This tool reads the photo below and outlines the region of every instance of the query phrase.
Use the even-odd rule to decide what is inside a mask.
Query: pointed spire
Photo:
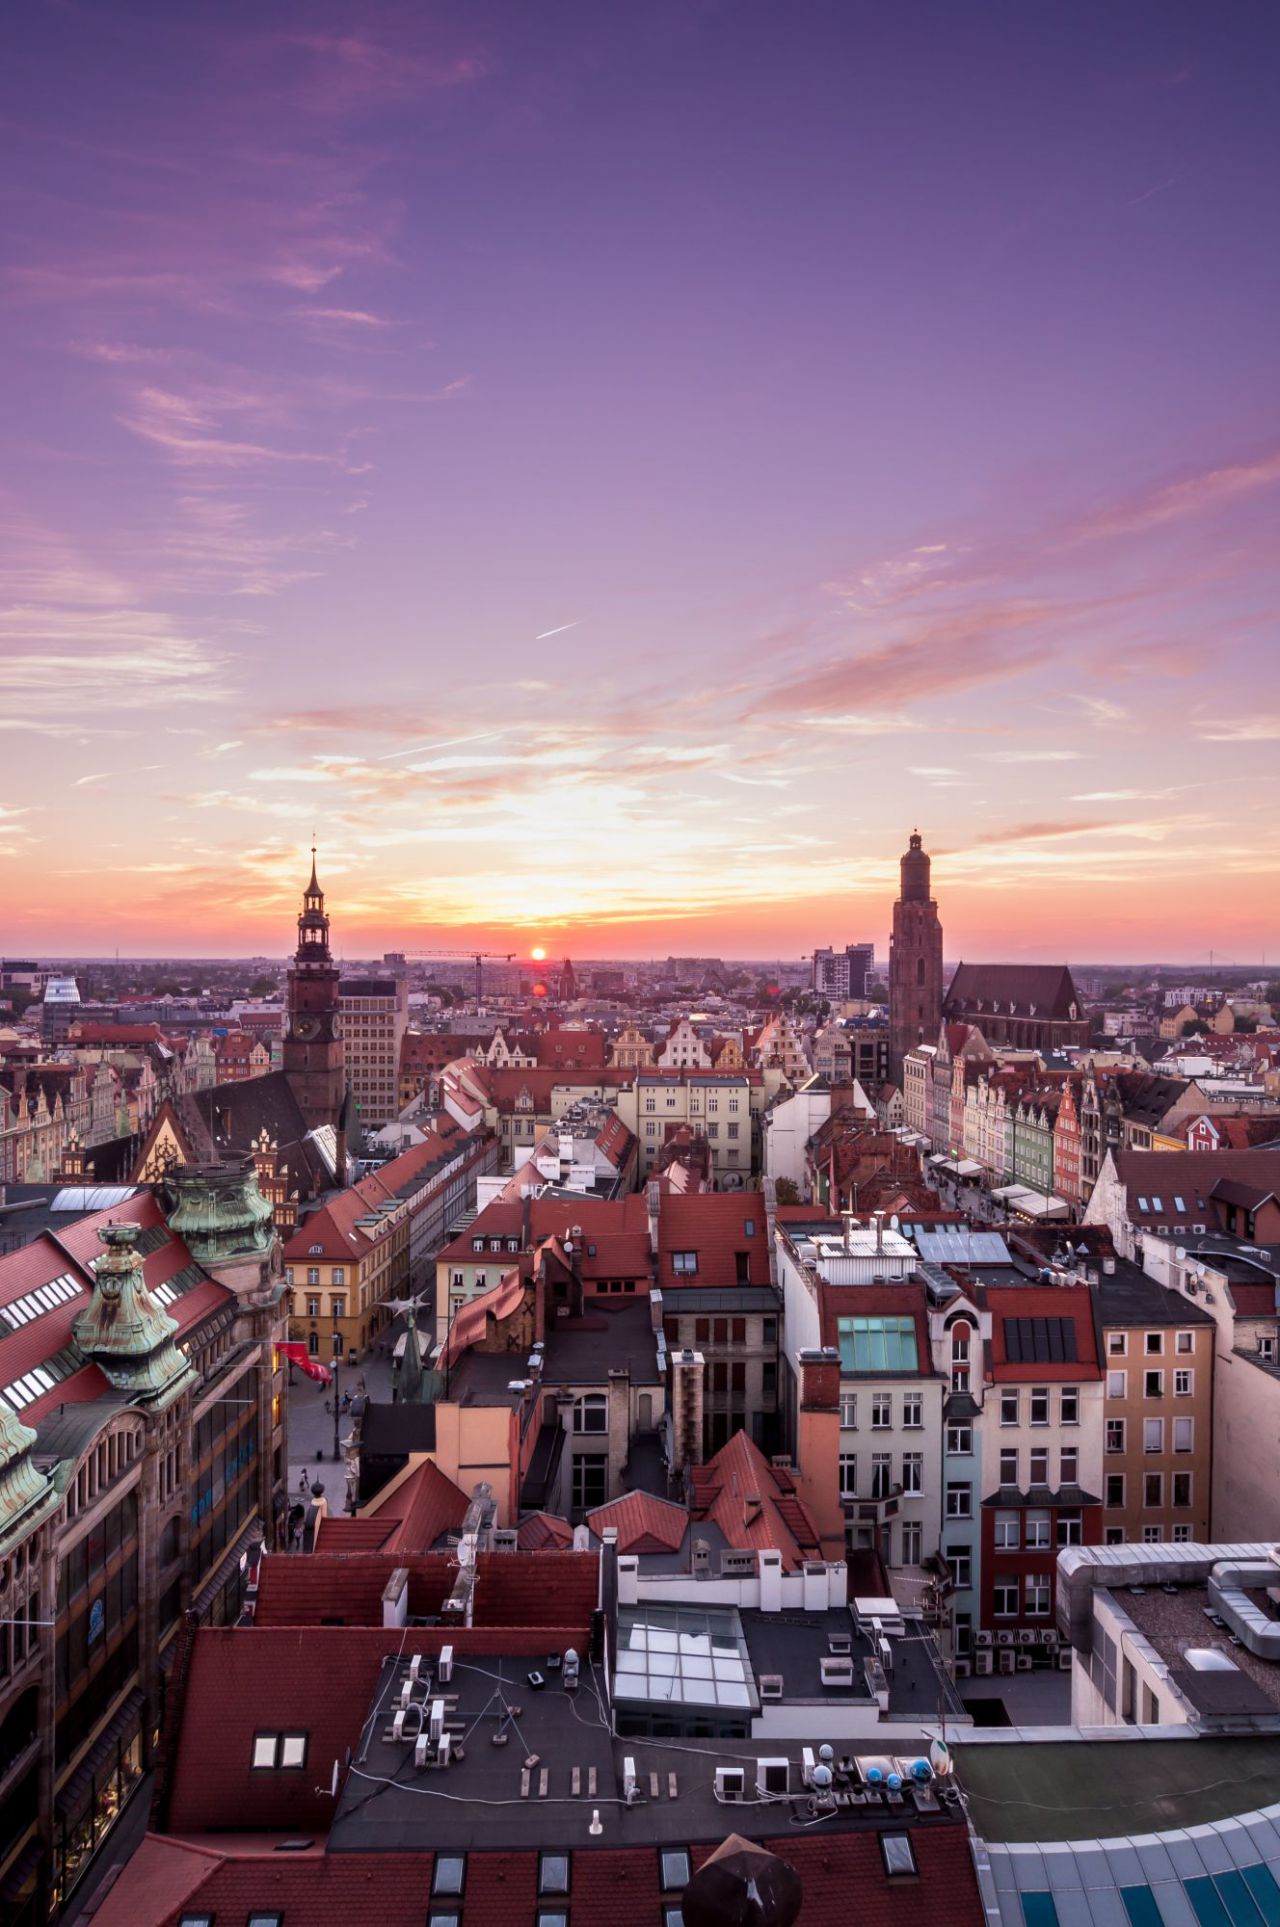
[[[317,847],[313,831],[313,840],[311,848],[312,864],[310,880],[307,894],[312,895],[321,894],[317,876]]]

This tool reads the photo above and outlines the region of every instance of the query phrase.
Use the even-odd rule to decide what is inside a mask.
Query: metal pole
[[[333,1398],[334,1432],[333,1456],[335,1463],[340,1459],[339,1431],[340,1387],[340,1365],[336,1356],[333,1365]]]

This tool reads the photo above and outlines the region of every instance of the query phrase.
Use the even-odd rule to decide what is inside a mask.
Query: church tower
[[[338,1125],[347,1089],[344,1047],[339,1029],[339,968],[330,955],[329,922],[316,873],[316,853],[314,847],[312,869],[298,922],[298,945],[287,979],[287,1017],[282,1066],[309,1128]]]
[[[942,930],[930,887],[930,857],[924,852],[919,831],[913,831],[901,863],[900,897],[894,905],[889,967],[890,1077],[901,1085],[903,1057],[919,1042],[936,1042],[942,1019],[943,977]]]

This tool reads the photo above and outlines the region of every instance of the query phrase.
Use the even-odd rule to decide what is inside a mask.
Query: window
[[[1037,1576],[1028,1576],[1025,1582],[1025,1611],[1028,1616],[1046,1616],[1050,1613],[1051,1583],[1047,1574]]]
[[[1019,1395],[1016,1389],[1006,1389],[1001,1391],[1000,1404],[1000,1422],[1002,1426],[1017,1425],[1019,1418]]]
[[[247,1927],[282,1927],[283,1919],[282,1913],[278,1911],[265,1912],[258,1910],[252,1910],[247,1917]]]
[[[1107,1419],[1105,1430],[1105,1451],[1110,1454],[1124,1453],[1126,1426],[1124,1419]]]
[[[307,1312],[307,1316],[313,1318],[318,1318],[321,1313],[321,1300],[317,1297],[309,1297],[306,1302]]]
[[[972,1425],[966,1424],[948,1424],[946,1438],[948,1455],[971,1455],[973,1447]]]
[[[604,1434],[608,1428],[607,1396],[603,1394],[587,1394],[577,1399],[574,1404],[573,1427],[575,1433]]]
[[[1175,1472],[1172,1476],[1172,1503],[1175,1508],[1186,1508],[1192,1505],[1192,1475],[1188,1472]]]
[[[276,1770],[301,1767],[305,1766],[308,1734],[295,1733],[259,1733],[254,1736],[251,1762],[253,1769]]]
[[[345,1314],[345,1298],[341,1296],[333,1296],[331,1304],[331,1315],[336,1320],[342,1319]]]
[[[849,1429],[857,1429],[857,1393],[842,1392],[840,1396],[840,1423],[842,1428]]]
[[[689,1852],[683,1849],[665,1849],[660,1852],[660,1886],[664,1893],[683,1890],[691,1876],[691,1864]]]
[[[1193,1420],[1189,1418],[1175,1418],[1172,1427],[1172,1444],[1175,1453],[1190,1453],[1193,1449]]]
[[[1144,1543],[1161,1543],[1163,1536],[1163,1531],[1161,1525],[1143,1525],[1142,1537]]]
[[[1001,1485],[1017,1486],[1019,1477],[1019,1456],[1017,1448],[1005,1448],[1000,1451],[999,1464],[999,1480]]]
[[[923,1406],[922,1395],[918,1393],[906,1393],[903,1400],[903,1416],[902,1421],[904,1428],[917,1429],[923,1426]]]
[[[1172,1541],[1179,1543],[1186,1543],[1192,1540],[1192,1529],[1190,1523],[1175,1523],[1172,1528]]]
[[[892,1484],[891,1467],[891,1457],[887,1454],[872,1454],[872,1498],[878,1500],[888,1498],[891,1493]]]
[[[971,1549],[963,1545],[947,1546],[945,1557],[950,1570],[953,1584],[958,1589],[965,1589],[971,1585]]]
[[[331,1268],[331,1284],[336,1287],[344,1286],[345,1282],[345,1268],[341,1266],[335,1266]]]
[[[1029,1484],[1033,1486],[1040,1485],[1047,1485],[1049,1460],[1047,1447],[1033,1447],[1030,1452]]]
[[[887,1876],[911,1876],[917,1872],[912,1841],[909,1835],[904,1833],[883,1833],[880,1837],[881,1848],[885,1871]]]
[[[994,1545],[997,1550],[1017,1550],[1020,1545],[1020,1524],[1018,1512],[1012,1511],[1002,1511],[995,1514],[994,1525]]]
[[[1145,1473],[1143,1483],[1143,1503],[1146,1508],[1160,1508],[1163,1503],[1163,1474],[1157,1473]]]
[[[1191,1369],[1179,1369],[1174,1372],[1174,1396],[1179,1397],[1191,1396],[1193,1390],[1194,1378]]]
[[[1145,1352],[1149,1355],[1159,1355],[1163,1353],[1164,1345],[1163,1332],[1159,1331],[1145,1333]]]
[[[662,1921],[662,1927],[684,1927],[683,1909],[678,1905],[668,1905],[663,1908]]]
[[[1108,1334],[1108,1354],[1117,1357],[1124,1357],[1127,1353],[1127,1333],[1123,1331],[1113,1331]]]
[[[1105,1503],[1108,1508],[1123,1508],[1125,1501],[1125,1479],[1123,1474],[1107,1474],[1105,1485]]]
[[[737,1122],[729,1122],[726,1128],[729,1139],[737,1139],[739,1135],[740,1127]],[[714,1132],[715,1127],[711,1126],[709,1129]]]
[[[675,1275],[696,1275],[698,1267],[698,1255],[696,1251],[680,1251],[672,1253],[672,1270]]]
[[[993,1603],[994,1615],[999,1618],[1017,1617],[1019,1611],[1020,1597],[1019,1580],[1015,1579],[996,1579],[993,1590]]]
[[[607,1457],[603,1455],[578,1454],[573,1458],[572,1473],[572,1503],[575,1510],[584,1511],[604,1504],[607,1497]]]
[[[1194,1350],[1194,1334],[1190,1331],[1179,1331],[1176,1335],[1175,1350],[1180,1355],[1191,1355]]]
[[[966,1519],[972,1516],[972,1488],[968,1482],[962,1483],[948,1483],[946,1487],[946,1516],[950,1518]]]
[[[1047,1388],[1037,1387],[1030,1391],[1030,1424],[1035,1425],[1046,1425],[1050,1422],[1049,1392]]]
[[[1143,1420],[1143,1448],[1145,1453],[1161,1453],[1164,1449],[1164,1421],[1158,1417]]]
[[[1079,1424],[1079,1388],[1069,1387],[1062,1390],[1060,1398],[1060,1420],[1062,1424]]]
[[[1059,1513],[1057,1521],[1057,1545],[1061,1547],[1081,1545],[1082,1541],[1082,1519],[1080,1513]]]
[[[922,1525],[920,1521],[908,1521],[903,1523],[902,1532],[902,1564],[907,1565],[917,1565],[921,1562],[922,1552]]]
[[[1059,1485],[1075,1484],[1078,1479],[1078,1447],[1062,1447],[1059,1457]]]
[[[871,1425],[873,1430],[888,1429],[892,1428],[892,1400],[887,1394],[874,1394],[872,1398]]]
[[[1041,1509],[1026,1512],[1024,1520],[1024,1542],[1027,1549],[1041,1551],[1050,1549],[1051,1541],[1051,1521],[1049,1511]]]
[[[312,1266],[307,1268],[307,1285],[311,1287],[319,1286],[320,1281],[320,1276],[319,1267]]]
[[[1123,1370],[1110,1370],[1107,1376],[1107,1389],[1108,1397],[1122,1399],[1127,1396],[1127,1372]]]
[[[1164,1396],[1164,1372],[1160,1370],[1149,1370],[1144,1373],[1144,1396],[1148,1399],[1158,1399]]]
[[[196,1913],[185,1912],[179,1916],[178,1927],[214,1927],[214,1916],[208,1912]]]
[[[857,1464],[856,1455],[849,1453],[841,1453],[839,1459],[840,1494],[842,1498],[851,1498],[856,1496],[857,1484]]]
[[[464,1891],[466,1868],[465,1855],[437,1855],[434,1863],[431,1890],[433,1896],[443,1896],[460,1897]]]
[[[570,1863],[568,1853],[543,1853],[539,1858],[538,1894],[563,1895],[569,1893],[570,1877]]]
[[[904,1495],[920,1495],[923,1491],[923,1453],[908,1453],[903,1455],[902,1468],[902,1482]]]

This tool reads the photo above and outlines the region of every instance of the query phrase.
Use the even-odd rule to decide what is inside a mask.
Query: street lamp
[[[332,1368],[334,1429],[333,1458],[336,1463],[340,1458],[339,1431],[340,1397],[340,1365],[336,1356]]]

